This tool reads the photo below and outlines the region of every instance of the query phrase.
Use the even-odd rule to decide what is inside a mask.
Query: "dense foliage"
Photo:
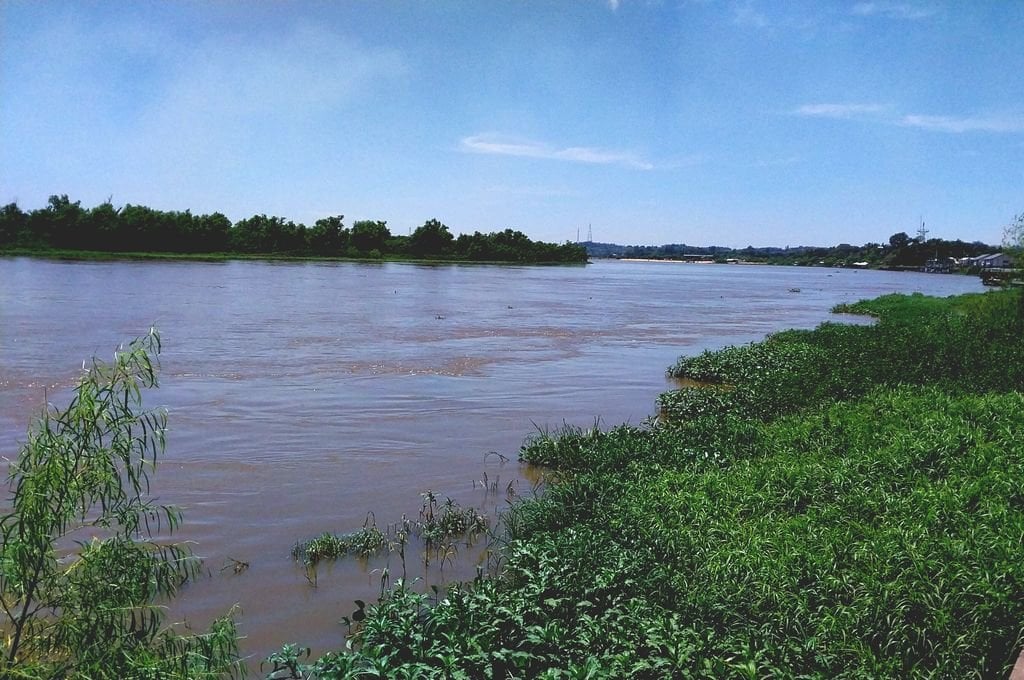
[[[672,376],[722,384],[725,389],[684,389],[666,393],[658,399],[664,415],[676,419],[692,418],[708,408],[727,409],[746,416],[772,417],[799,407],[860,395],[875,385],[935,384],[952,391],[1009,390],[1024,386],[1024,331],[1017,293],[1000,296],[981,294],[965,295],[952,300],[892,295],[836,309],[840,311],[880,316],[877,325],[868,326],[827,323],[812,331],[789,331],[777,334],[762,343],[730,348],[682,359],[669,370]]]
[[[11,463],[9,512],[0,518],[0,605],[4,638],[1,648],[0,678],[214,678],[238,674],[235,629],[230,618],[216,621],[210,633],[183,637],[164,627],[159,599],[172,597],[180,586],[199,572],[200,564],[187,547],[156,535],[161,529],[171,532],[181,520],[176,508],[158,505],[148,497],[151,472],[164,448],[165,413],[141,408],[141,390],[156,385],[156,367],[151,357],[159,351],[159,339],[154,333],[115,353],[112,364],[95,361],[79,380],[70,404],[61,410],[49,407],[31,430],[18,458]]]
[[[53,250],[128,253],[230,254],[361,258],[398,258],[529,263],[586,263],[587,254],[580,245],[535,242],[519,231],[508,229],[499,232],[463,234],[456,239],[447,226],[432,218],[406,236],[392,235],[385,221],[361,220],[346,228],[340,215],[320,219],[311,227],[276,216],[258,215],[232,223],[224,214],[194,215],[189,211],[163,211],[129,204],[117,209],[109,201],[89,209],[82,208],[80,202],[52,195],[45,208],[24,212],[15,202],[0,208],[0,250],[18,249],[33,252]]]
[[[651,677],[937,677],[1005,677],[1024,642],[1024,485],[1024,396],[1024,365],[1019,290],[939,300],[920,296],[889,296],[850,307],[879,318],[870,326],[825,325],[814,331],[780,333],[765,342],[682,359],[672,372],[713,386],[695,383],[663,398],[664,418],[637,426],[540,433],[523,446],[523,459],[552,468],[553,482],[542,496],[514,505],[504,519],[502,572],[425,596],[400,583],[351,626],[351,652],[331,654],[306,665],[292,646],[274,656],[274,677]]]

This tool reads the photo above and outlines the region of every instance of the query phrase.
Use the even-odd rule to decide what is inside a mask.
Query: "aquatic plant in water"
[[[450,540],[462,537],[473,538],[488,531],[490,524],[489,518],[472,507],[463,507],[449,497],[442,503],[431,490],[422,494],[423,504],[416,520],[403,517],[401,521],[382,530],[378,528],[372,515],[368,515],[363,527],[357,531],[340,534],[324,533],[307,541],[296,543],[291,552],[293,558],[311,567],[324,560],[335,560],[351,555],[366,558],[382,552],[398,551],[404,559],[405,550],[411,536],[422,538],[425,545],[425,560],[429,562],[431,552],[444,554]]]

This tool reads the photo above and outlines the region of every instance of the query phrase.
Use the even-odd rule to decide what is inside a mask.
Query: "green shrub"
[[[158,677],[171,678],[221,677],[238,674],[234,626],[230,619],[220,619],[206,635],[182,637],[163,627],[162,609],[153,601],[174,596],[178,588],[197,573],[201,565],[184,545],[159,540],[150,532],[176,529],[181,515],[175,508],[158,505],[148,498],[150,473],[164,449],[165,413],[141,409],[141,391],[157,385],[157,367],[152,357],[160,351],[159,338],[155,332],[116,352],[110,365],[94,360],[77,383],[71,403],[63,411],[49,406],[32,429],[10,471],[10,511],[0,519],[0,603],[5,633],[1,676],[26,678],[59,677],[102,678]],[[69,550],[72,539],[86,531],[100,535]]]

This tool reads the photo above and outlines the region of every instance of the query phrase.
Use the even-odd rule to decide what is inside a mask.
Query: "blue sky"
[[[793,2],[663,0],[485,1],[50,2],[0,0],[0,203],[16,201],[25,209],[41,208],[50,194],[65,193],[89,207],[105,200],[201,213],[221,211],[234,220],[264,212],[311,224],[324,215],[386,220],[394,233],[405,233],[433,217],[457,233],[517,228],[534,238],[559,242],[592,232],[595,240],[634,244],[815,245],[885,241],[898,230],[914,234],[922,217],[932,236],[999,243],[1003,228],[1024,208],[1024,3],[1013,0]]]

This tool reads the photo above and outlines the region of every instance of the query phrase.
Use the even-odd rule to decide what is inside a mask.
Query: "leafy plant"
[[[403,518],[400,522],[381,532],[371,514],[362,528],[354,532],[339,534],[324,533],[310,540],[298,543],[292,549],[292,557],[303,562],[308,567],[315,567],[318,562],[325,560],[334,560],[350,555],[366,558],[381,552],[398,550],[404,562],[405,550],[411,536],[418,536],[424,542],[424,559],[428,564],[432,554],[440,558],[449,553],[451,539],[463,537],[474,538],[487,532],[489,528],[489,518],[472,507],[463,507],[449,497],[442,504],[431,490],[422,494],[423,502],[418,519]]]
[[[1005,677],[1024,641],[1024,562],[1020,558],[1020,538],[1024,533],[1024,458],[1022,376],[1024,371],[1017,292],[942,299],[892,295],[853,306],[880,319],[873,326],[824,325],[813,331],[788,331],[761,343],[679,361],[680,373],[728,384],[730,389],[689,388],[661,397],[669,417],[635,426],[540,431],[523,444],[521,459],[556,469],[542,495],[515,501],[502,517],[501,570],[424,596],[398,579],[376,604],[360,606],[350,628],[350,653],[329,655],[305,677],[595,678],[842,677]]]
[[[350,554],[362,557],[368,557],[387,546],[387,538],[376,526],[372,524],[352,533],[336,535],[326,532],[308,541],[296,544],[292,550],[292,556],[297,560],[301,560],[306,564],[312,566],[323,560],[333,560]]]
[[[198,573],[200,563],[185,546],[155,538],[162,531],[172,533],[182,519],[179,510],[149,500],[150,475],[164,449],[165,412],[142,409],[142,390],[157,386],[158,333],[152,332],[115,352],[111,364],[93,360],[76,385],[70,404],[64,409],[47,406],[10,469],[10,511],[0,519],[0,606],[4,616],[3,675],[18,677],[216,677],[239,674],[233,622],[229,618],[218,621],[207,635],[179,637],[164,627],[162,611],[153,601],[173,596],[180,586]]]

